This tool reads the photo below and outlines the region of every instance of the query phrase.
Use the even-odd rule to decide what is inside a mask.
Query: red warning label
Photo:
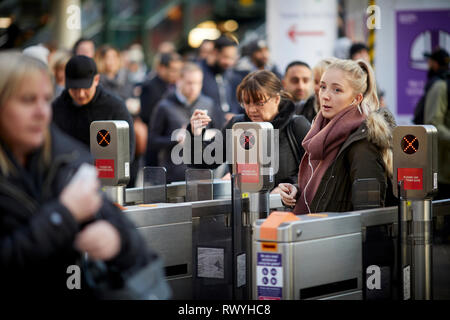
[[[398,168],[398,181],[404,181],[404,189],[407,190],[422,190],[423,188],[423,169],[421,168]]]
[[[114,164],[114,160],[112,159],[99,159],[95,160],[95,165],[97,169],[99,178],[113,178],[115,177]]]
[[[257,164],[237,164],[237,172],[241,174],[241,182],[244,183],[259,183],[259,165]]]

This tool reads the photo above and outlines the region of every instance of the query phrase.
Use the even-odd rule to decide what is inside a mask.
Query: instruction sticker
[[[281,300],[282,298],[283,279],[282,258],[282,254],[268,253],[257,253],[257,270],[256,268],[257,276],[257,288],[258,300]]]
[[[197,268],[197,277],[202,278],[209,278],[224,279],[224,248],[214,248],[198,247],[197,250],[198,265]]]
[[[97,169],[99,178],[115,178],[114,161],[113,159],[96,159],[95,162],[95,166]]]
[[[239,164],[238,162],[237,167],[237,172],[241,174],[241,182],[244,183],[259,183],[259,165],[257,164]]]
[[[398,181],[404,181],[404,189],[407,190],[422,190],[423,188],[423,169],[421,168],[398,168]]]
[[[408,300],[411,298],[410,285],[411,285],[410,280],[410,267],[409,265],[403,268],[403,298],[404,300]]]
[[[246,254],[244,253],[237,256],[237,286],[238,288],[243,286],[246,285]]]
[[[130,175],[130,164],[129,162],[125,162],[124,170],[125,172],[125,177],[129,177]]]

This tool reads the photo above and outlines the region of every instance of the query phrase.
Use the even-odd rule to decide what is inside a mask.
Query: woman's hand
[[[103,220],[99,220],[88,225],[80,232],[77,235],[75,241],[75,248],[80,251],[88,253],[89,256],[94,259],[106,261],[113,259],[120,252],[121,246],[121,239],[118,231],[110,222]]]
[[[190,121],[192,133],[194,136],[198,136],[202,134],[202,129],[206,127],[211,121],[211,119],[207,114],[207,110],[204,110],[196,109],[191,117]]]
[[[96,169],[89,165],[83,165],[71,181],[63,190],[59,198],[60,202],[69,210],[77,222],[81,223],[89,220],[93,218],[102,205],[102,198],[99,192],[100,183],[96,176]]]
[[[280,192],[281,199],[284,204],[291,207],[294,207],[296,203],[296,196],[298,191],[296,187],[294,185],[287,183],[282,183],[278,185],[278,187]]]

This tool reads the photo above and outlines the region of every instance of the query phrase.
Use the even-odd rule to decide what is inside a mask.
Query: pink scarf
[[[365,119],[365,116],[361,114],[358,108],[352,106],[345,109],[338,113],[330,120],[323,117],[321,112],[319,112],[310,130],[304,139],[302,145],[306,149],[299,168],[298,182],[300,195],[294,209],[294,214],[305,214],[309,213],[308,206],[310,206],[320,183],[326,171],[333,162],[343,144],[348,138],[362,123]]]

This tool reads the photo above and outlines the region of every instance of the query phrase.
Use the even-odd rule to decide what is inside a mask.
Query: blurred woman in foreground
[[[71,274],[68,270],[79,261],[82,253],[87,253],[91,259],[102,260],[120,273],[132,267],[147,264],[149,257],[145,245],[134,227],[113,204],[102,197],[99,191],[99,183],[93,167],[86,164],[93,161],[85,148],[51,125],[51,100],[53,96],[52,84],[48,68],[38,60],[16,53],[0,53],[0,151],[0,280],[2,294],[10,298],[23,298],[44,299],[77,296],[88,297],[89,293],[82,282],[80,290],[70,290],[68,278]]]

